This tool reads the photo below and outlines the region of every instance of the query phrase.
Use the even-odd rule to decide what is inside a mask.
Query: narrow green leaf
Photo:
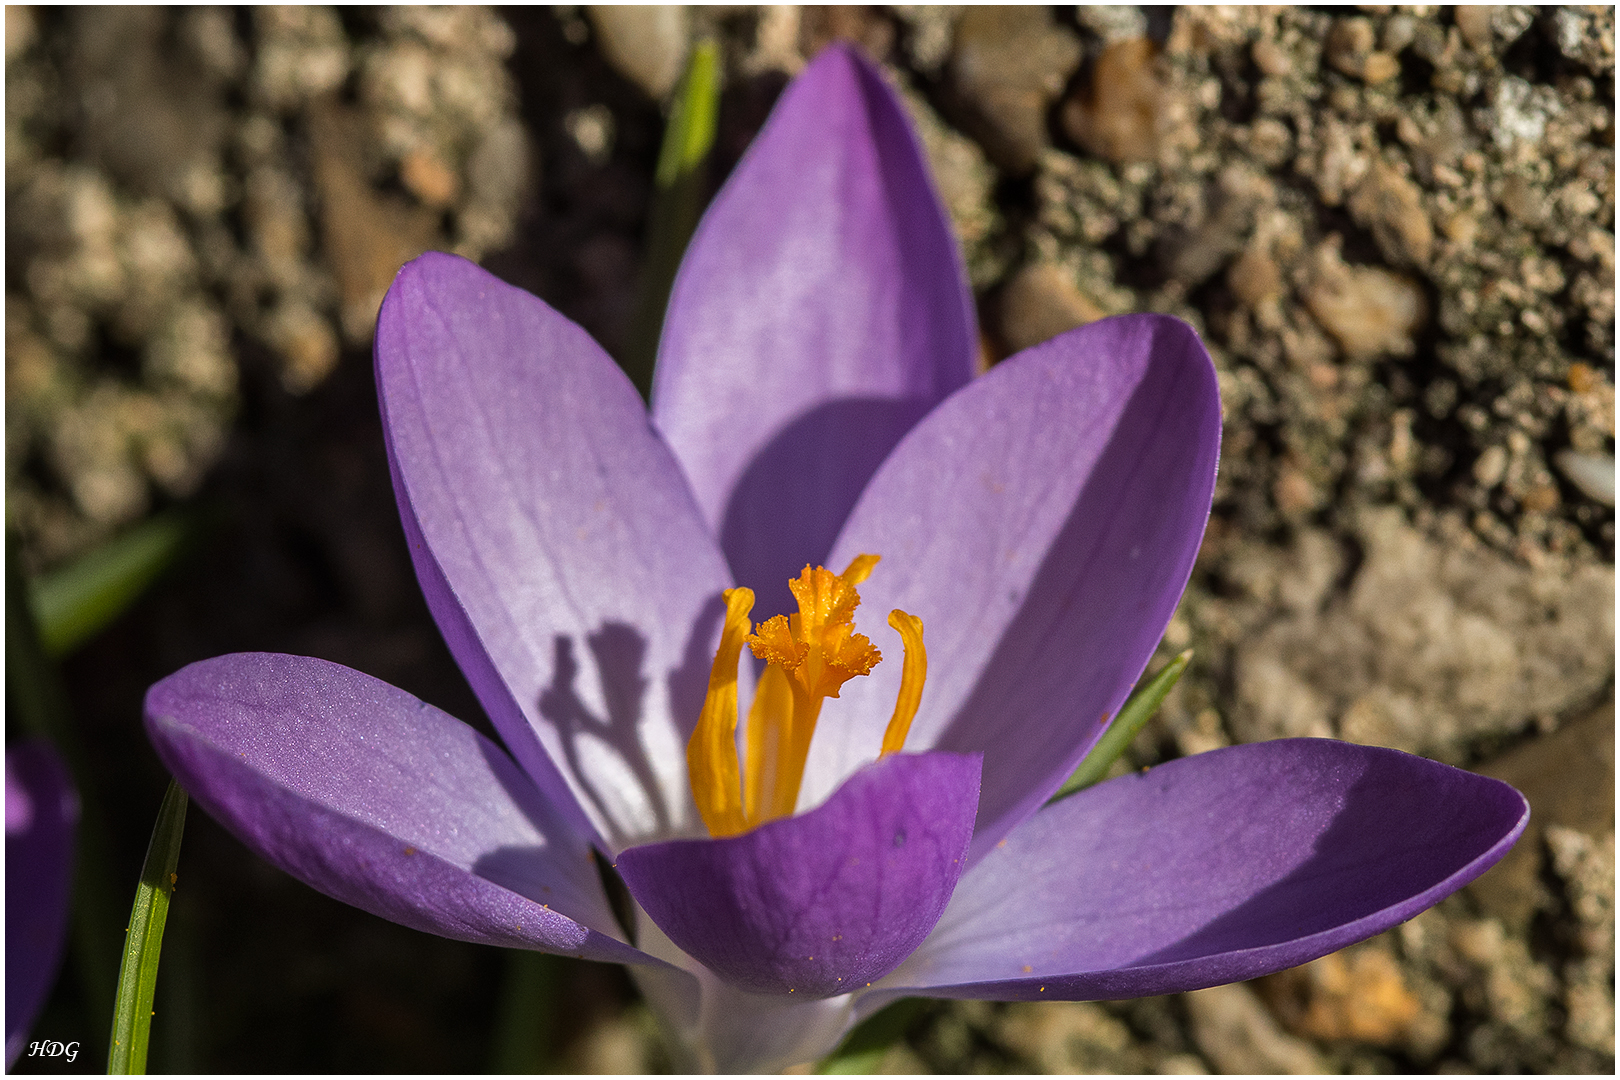
[[[41,576],[32,583],[30,599],[43,649],[51,657],[64,657],[115,620],[178,555],[193,531],[194,515],[173,510],[150,518],[66,566]]]
[[[684,78],[673,99],[656,170],[654,199],[649,212],[645,258],[636,311],[631,324],[621,364],[645,398],[650,392],[652,372],[665,312],[676,272],[706,203],[708,183],[707,165],[718,127],[721,70],[718,44],[711,39],[696,43]]]
[[[699,169],[706,159],[716,136],[719,98],[719,53],[717,44],[712,39],[698,42],[693,51],[683,83],[674,102],[660,153],[655,179],[658,187],[665,190],[675,187],[682,177]]]
[[[556,1071],[554,1047],[556,1042],[555,1019],[561,993],[565,961],[557,956],[522,950],[509,950],[506,959],[506,973],[497,1015],[490,1072],[497,1074],[532,1074]]]
[[[835,1051],[816,1065],[814,1072],[819,1075],[851,1075],[870,1074],[877,1071],[885,1054],[934,1003],[924,998],[902,998],[881,1009],[856,1027]]]
[[[1150,679],[1138,685],[1104,735],[1049,802],[1056,802],[1103,779],[1114,762],[1121,756],[1154,713],[1184,672],[1192,656],[1192,650],[1187,650],[1175,657]]]
[[[6,560],[6,672],[8,713],[28,728],[31,733],[51,739],[67,755],[77,781],[81,781],[76,740],[73,736],[66,693],[40,643],[37,623],[28,600],[30,591],[19,565],[16,537],[8,532]]]
[[[145,1074],[155,989],[162,941],[171,896],[177,880],[177,868],[188,800],[185,791],[171,780],[159,811],[130,917],[113,1018],[108,1067],[108,1074],[124,1075]]]

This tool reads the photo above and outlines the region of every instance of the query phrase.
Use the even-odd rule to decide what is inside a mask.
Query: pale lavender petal
[[[931,931],[961,874],[976,807],[980,763],[977,755],[924,754],[889,756],[856,773],[825,804],[797,816],[768,823],[738,837],[674,841],[627,849],[615,863],[633,897],[674,944],[741,990],[819,998],[861,989],[898,965]]]
[[[77,796],[66,768],[54,750],[43,741],[27,741],[6,751],[6,1067],[15,1061],[36,1018],[56,980],[67,933],[74,854],[74,833],[80,813]]]
[[[866,551],[884,559],[860,590],[865,601],[856,623],[892,660],[900,657],[899,639],[881,623],[890,608],[902,608],[923,620],[929,675],[907,747],[985,753],[984,781],[970,864],[1043,803],[1077,764],[1124,700],[1149,659],[1185,587],[1209,513],[1219,444],[1220,410],[1214,367],[1194,332],[1180,320],[1145,313],[1095,322],[1009,359],[941,405],[901,443],[871,483],[834,548],[832,566]],[[875,756],[898,689],[901,664],[885,660],[869,678],[852,680],[822,714],[807,773],[804,804],[820,798],[854,768]]]
[[[848,46],[829,46],[784,92],[770,118],[706,214],[688,249],[672,293],[654,378],[653,414],[690,478],[706,519],[720,539],[737,581],[755,589],[764,615],[788,610],[787,580],[806,563],[821,563],[864,484],[895,443],[930,407],[971,378],[978,336],[960,254],[902,106],[881,75]]]
[[[429,253],[402,269],[381,309],[375,348],[379,395],[402,519],[424,593],[455,656],[513,754],[559,806],[574,807],[610,847],[700,829],[687,789],[684,745],[701,705],[722,611],[719,594],[729,583],[726,567],[694,504],[679,467],[652,427],[633,386],[585,332],[537,299],[455,256]]]
[[[1505,854],[1528,823],[1529,807],[1519,792],[1500,782],[1396,751],[1325,740],[1293,739],[1238,746],[1175,761],[1093,787],[1034,815],[964,877],[934,933],[867,1006],[908,994],[996,999],[1110,999],[1163,994],[1248,979],[1312,960],[1407,920],[1479,876]]]
[[[146,728],[161,760],[195,801],[258,855],[329,896],[413,928],[451,938],[626,963],[657,963],[622,942],[591,860],[589,847],[501,749],[453,717],[379,680],[326,661],[276,654],[235,654],[192,664],[150,688],[145,702]]]

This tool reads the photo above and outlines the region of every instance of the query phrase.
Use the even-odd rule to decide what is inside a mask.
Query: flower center
[[[857,556],[841,575],[809,565],[789,585],[800,610],[790,616],[776,615],[753,629],[749,617],[755,598],[752,590],[738,586],[723,593],[727,608],[720,646],[711,669],[707,694],[687,751],[690,781],[697,808],[713,837],[737,835],[769,820],[793,815],[812,738],[824,698],[836,698],[846,680],[868,674],[883,658],[867,637],[854,632],[853,618],[860,599],[855,587],[867,578],[880,557],[866,554]],[[887,620],[901,635],[904,651],[901,685],[896,705],[883,739],[880,757],[900,751],[918,707],[927,669],[921,620],[896,608]],[[738,665],[743,644],[767,664],[757,686],[746,727],[743,760],[739,762],[736,742]]]

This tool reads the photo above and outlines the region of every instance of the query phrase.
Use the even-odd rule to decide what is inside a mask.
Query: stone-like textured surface
[[[1197,991],[1186,995],[1193,1036],[1200,1050],[1218,1072],[1242,1074],[1286,1074],[1305,1075],[1326,1072],[1326,1063],[1310,1044],[1286,1033],[1251,989],[1243,983]]]
[[[345,23],[332,9],[264,7],[241,19],[217,8],[18,9],[7,10],[7,446],[8,524],[22,535],[24,560],[34,569],[76,553],[159,502],[192,495],[224,449],[240,381],[237,333],[273,353],[280,382],[294,394],[311,390],[331,373],[344,347],[368,344],[377,306],[398,265],[432,246],[480,257],[509,238],[529,169],[525,134],[515,118],[512,81],[502,65],[514,46],[510,30],[486,8],[379,10]]]
[[[1469,888],[1485,910],[1520,932],[1526,931],[1537,908],[1545,904],[1542,877],[1549,861],[1542,841],[1552,829],[1575,830],[1595,839],[1612,830],[1615,812],[1614,791],[1615,723],[1613,702],[1562,726],[1545,737],[1523,745],[1485,764],[1480,771],[1518,787],[1531,802],[1532,818],[1528,836],[1499,865]]]
[[[1236,708],[1230,720],[1243,740],[1298,735],[1330,735],[1465,763],[1481,738],[1512,734],[1534,715],[1556,715],[1578,706],[1602,689],[1613,673],[1613,569],[1602,565],[1521,567],[1463,536],[1451,543],[1429,539],[1405,523],[1397,510],[1364,512],[1354,535],[1361,548],[1361,560],[1340,596],[1320,592],[1345,574],[1344,553],[1320,539],[1298,545],[1299,572],[1273,576],[1274,557],[1256,548],[1235,569],[1286,613],[1239,646],[1236,659]]]
[[[1011,172],[1024,172],[1034,167],[1038,154],[1048,141],[1046,111],[1062,91],[1079,60],[1080,48],[1069,29],[1053,24],[1045,8],[1009,5],[970,7],[957,22],[950,64],[951,83],[964,105],[965,121],[973,128],[993,160]]]
[[[1017,351],[1037,344],[1068,330],[1103,317],[1105,313],[1079,290],[1061,267],[1051,264],[1029,264],[1015,274],[1003,287],[999,303],[999,333],[1008,351]]]
[[[688,44],[688,20],[685,8],[673,5],[616,5],[590,7],[589,16],[604,55],[615,68],[655,99],[662,98],[673,89],[683,70]]]
[[[985,363],[1100,314],[1159,309],[1197,326],[1216,360],[1226,417],[1215,511],[1188,597],[1166,631],[1166,654],[1192,647],[1195,664],[1115,771],[1274,734],[1322,734],[1400,746],[1512,779],[1534,803],[1533,827],[1508,860],[1462,893],[1378,939],[1252,986],[1120,1003],[937,1003],[916,1014],[881,1063],[886,1071],[1613,1071],[1613,719],[1613,631],[1614,243],[1613,8],[1182,8],[700,7],[631,26],[654,46],[628,62],[625,35],[586,9],[7,9],[7,511],[30,569],[54,565],[154,506],[205,492],[231,509],[225,536],[67,671],[102,783],[120,807],[156,797],[162,777],[128,721],[150,681],[221,649],[274,647],[361,666],[474,720],[479,714],[416,596],[382,457],[364,349],[376,296],[397,260],[427,245],[460,249],[551,302],[617,352],[633,311],[666,92],[690,39],[718,39],[726,72],[713,185],[742,153],[783,84],[832,39],[865,49],[905,97],[963,248],[980,309]],[[159,1027],[203,1033],[155,1049],[171,1070],[481,1069],[500,1005],[502,958],[384,926],[269,873],[200,817],[187,841],[194,886],[176,904]],[[533,986],[532,1070],[666,1067],[652,1020],[614,969],[565,964]],[[270,1048],[238,1034],[265,1022],[290,1035]],[[132,816],[119,850],[145,845]]]

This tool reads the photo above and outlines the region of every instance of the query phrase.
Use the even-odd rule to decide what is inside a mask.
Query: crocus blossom
[[[859,1018],[899,996],[1087,999],[1163,993],[1243,979],[1306,961],[1397,924],[1471,880],[1504,854],[1526,823],[1525,801],[1506,785],[1397,752],[1320,740],[1288,740],[1211,752],[1103,784],[1042,808],[1124,703],[1184,590],[1210,508],[1221,424],[1215,370],[1190,327],[1154,314],[1108,319],[1055,338],[972,378],[977,333],[959,254],[899,101],[872,66],[834,46],[793,83],[699,226],[672,292],[648,414],[630,383],[585,332],[540,301],[451,256],[429,254],[403,268],[381,309],[375,348],[379,396],[403,527],[429,607],[505,747],[400,690],[323,660],[259,653],[194,663],[150,689],[145,718],[158,753],[196,800],[257,852],[325,893],[410,926],[450,937],[628,964],[691,1068],[773,1069],[826,1054]],[[591,853],[611,859],[636,903],[628,932],[613,916]]]
[[[74,855],[74,836],[79,814],[78,798],[64,763],[48,743],[32,739],[7,748],[5,804],[6,845],[6,1062],[9,1069],[24,1047],[30,1029],[56,981],[66,939]]]

